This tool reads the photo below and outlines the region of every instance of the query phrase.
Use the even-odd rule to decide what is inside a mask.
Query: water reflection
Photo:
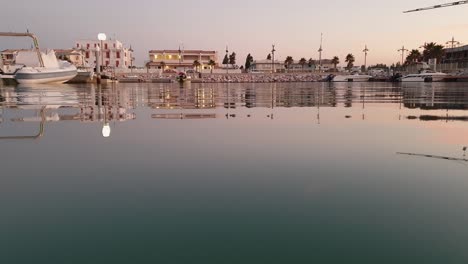
[[[103,124],[102,135],[108,137],[116,121],[121,122],[135,120],[137,116],[136,109],[141,108],[153,109],[150,119],[201,119],[253,117],[257,114],[246,109],[260,108],[272,109],[262,117],[274,120],[276,115],[275,109],[301,107],[316,108],[316,123],[321,124],[321,108],[362,109],[358,119],[365,120],[372,111],[366,109],[366,105],[395,105],[394,111],[398,111],[398,119],[402,120],[402,109],[416,109],[424,111],[416,115],[412,112],[405,116],[404,120],[433,121],[467,121],[468,117],[461,112],[453,112],[449,114],[449,110],[468,110],[468,88],[459,83],[432,83],[410,84],[380,83],[312,83],[284,84],[275,83],[271,84],[190,84],[186,85],[164,84],[116,84],[109,86],[72,86],[68,85],[52,86],[34,86],[0,87],[0,100],[2,122],[58,122],[63,121],[98,122]],[[355,113],[345,114],[344,118],[348,119],[356,117]],[[445,115],[438,112],[430,113],[429,110],[446,110]],[[220,113],[220,109],[225,109],[225,113]],[[41,110],[41,115],[36,114]]]
[[[467,162],[397,155],[397,152],[431,154],[443,157],[460,157],[463,146],[467,146],[468,123],[457,117],[468,116],[466,89],[462,84],[435,84],[403,87],[399,84],[347,84],[310,83],[305,84],[193,84],[181,87],[176,84],[121,84],[99,87],[93,86],[0,87],[0,136],[23,136],[32,139],[41,134],[40,140],[2,140],[0,190],[2,216],[0,223],[0,263],[50,263],[51,253],[57,263],[119,263],[126,259],[139,263],[173,263],[202,262],[211,257],[219,262],[244,263],[247,255],[254,263],[366,263],[360,256],[373,263],[386,259],[393,263],[466,263],[468,204]],[[438,121],[428,122],[426,116],[436,116]],[[417,105],[432,105],[429,109]]]

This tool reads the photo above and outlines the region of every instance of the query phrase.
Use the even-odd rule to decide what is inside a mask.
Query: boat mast
[[[35,50],[37,54],[40,66],[40,67],[44,67],[44,63],[39,47],[39,45],[37,37],[33,34],[28,32],[29,33],[23,33],[5,32],[0,32],[0,36],[11,37],[30,37],[33,39],[34,47]]]

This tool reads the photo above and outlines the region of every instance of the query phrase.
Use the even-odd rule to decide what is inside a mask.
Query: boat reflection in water
[[[103,123],[103,136],[108,137],[110,134],[110,127],[109,123],[113,121],[126,121],[135,119],[136,117],[134,113],[129,112],[128,100],[123,93],[117,92],[112,88],[103,88],[95,87],[83,88],[66,85],[40,85],[28,86],[20,85],[16,87],[6,87],[0,88],[0,102],[2,109],[2,118],[6,121],[15,123],[18,122],[40,122],[41,131],[38,136],[31,137],[21,136],[10,136],[2,137],[3,139],[22,138],[38,138],[43,135],[44,128],[44,124],[50,122],[70,121],[89,122],[98,122]],[[14,116],[6,120],[6,116]]]

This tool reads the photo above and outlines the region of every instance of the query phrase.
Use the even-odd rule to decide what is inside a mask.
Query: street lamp
[[[274,54],[276,50],[275,49],[275,45],[272,45],[272,52],[271,50],[272,56],[272,73],[275,73],[274,65],[275,61]]]
[[[322,67],[322,54],[323,50],[322,46],[323,42],[323,33],[321,33],[321,36],[320,47],[318,51],[319,53],[319,71],[321,71]]]
[[[401,57],[402,55],[401,60],[401,66],[403,66],[404,62],[404,56],[405,52],[409,51],[410,50],[406,49],[403,45],[402,48],[397,51],[401,52]]]
[[[369,48],[368,50],[367,45],[365,45],[365,49],[363,51],[365,55],[365,59],[364,66],[365,71],[367,71],[367,53],[369,52]]]
[[[100,41],[101,59],[101,67],[105,66],[104,65],[103,60],[104,62],[103,58],[103,54],[102,53],[104,48],[103,45],[103,41],[105,41],[107,37],[106,34],[102,33],[99,33],[98,36],[98,40]]]
[[[229,53],[228,48],[228,46],[226,46],[226,59],[227,57],[226,66],[226,73],[228,73],[229,58],[229,54],[227,53]]]

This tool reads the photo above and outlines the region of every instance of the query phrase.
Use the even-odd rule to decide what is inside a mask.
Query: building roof
[[[265,59],[263,60],[254,60],[253,63],[256,64],[272,64],[272,61],[270,60]],[[285,63],[278,60],[275,60],[275,64],[282,64]]]
[[[30,51],[33,49],[7,49],[0,52],[3,53],[14,53],[20,51]]]
[[[181,50],[182,53],[196,53],[213,54],[217,53],[216,51],[212,51],[198,50]],[[179,50],[150,50],[149,53],[179,53]]]
[[[465,46],[462,46],[454,48],[448,48],[444,49],[446,53],[457,52],[464,51],[468,51],[468,45],[463,45]]]

